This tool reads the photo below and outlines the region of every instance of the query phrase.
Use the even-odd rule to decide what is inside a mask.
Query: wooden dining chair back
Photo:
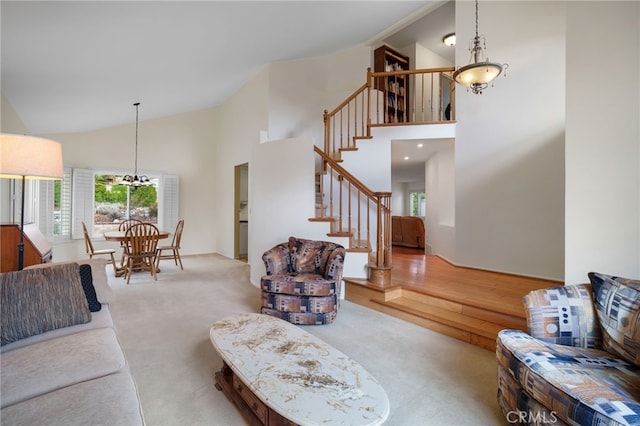
[[[135,224],[138,224],[143,222],[137,219],[128,219],[119,223],[118,230],[124,232],[130,227]]]
[[[124,258],[124,272],[127,284],[129,283],[132,272],[140,270],[149,271],[155,280],[157,280],[156,269],[155,265],[156,261],[156,253],[159,235],[159,230],[155,225],[148,223],[140,223],[130,226],[125,233]]]
[[[178,263],[182,270],[183,267],[180,255],[181,239],[182,234],[184,225],[184,220],[182,219],[178,222],[171,244],[157,247],[156,266],[158,266],[161,259],[173,259],[177,267]],[[170,253],[163,254],[163,252],[172,252]]]
[[[84,222],[81,222],[82,225],[85,244],[85,250],[91,260],[95,256],[105,255],[110,257],[110,260],[107,262],[112,264],[115,272],[117,272],[117,266],[115,260],[115,249],[102,249],[96,250],[93,245],[86,226]]]

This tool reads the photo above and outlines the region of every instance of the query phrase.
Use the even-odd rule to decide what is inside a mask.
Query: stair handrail
[[[322,149],[314,145],[314,151],[323,159],[323,170],[326,170],[327,166],[335,170],[339,177],[345,180],[368,198],[375,205],[377,217],[376,228],[376,237],[375,266],[379,268],[387,267],[391,267],[391,232],[390,217],[391,211],[390,204],[391,192],[375,192],[370,189],[345,169],[336,161],[325,153]],[[342,212],[340,211],[337,221],[343,223]],[[369,217],[367,217],[367,223],[369,223]]]
[[[334,143],[333,150],[331,146],[330,127],[330,119],[342,111],[346,107],[350,105],[352,101],[356,100],[358,96],[366,91],[370,93],[371,78],[367,78],[367,82],[361,86],[351,95],[349,97],[330,112],[324,109],[323,118],[325,128],[324,131],[324,146],[325,152],[330,153],[337,151]],[[361,127],[362,136],[370,136],[370,132],[369,119],[367,119],[367,125],[363,125],[365,120],[362,120]],[[370,117],[370,100],[368,99],[366,103],[366,117]],[[340,147],[343,147],[343,139],[341,138]],[[349,140],[347,142],[347,147],[352,145]],[[364,113],[365,108],[363,104],[362,110]],[[362,103],[365,103],[364,96]],[[355,128],[357,132],[357,124]],[[370,67],[367,71],[370,72]]]

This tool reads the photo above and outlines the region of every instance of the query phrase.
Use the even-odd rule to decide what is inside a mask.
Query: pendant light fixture
[[[136,108],[136,120],[135,143],[135,167],[133,176],[129,175],[124,176],[121,182],[121,184],[128,186],[140,187],[141,186],[147,186],[151,185],[151,182],[147,176],[143,175],[138,175],[137,163],[138,149],[138,110],[140,103],[138,102],[133,104]]]
[[[470,89],[475,94],[482,94],[482,91],[487,88],[489,83],[497,77],[504,69],[508,68],[508,64],[500,64],[489,61],[485,54],[486,44],[484,36],[480,37],[478,30],[478,0],[475,0],[475,36],[470,43],[470,63],[456,70],[453,75],[454,80],[458,83]]]

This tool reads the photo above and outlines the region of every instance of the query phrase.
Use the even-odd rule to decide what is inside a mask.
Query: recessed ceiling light
[[[418,148],[422,148],[423,146],[422,142],[421,144],[420,142],[417,146]]]
[[[406,156],[405,155],[404,160],[409,160],[409,158],[410,157]]]
[[[456,37],[455,33],[449,33],[443,37],[442,42],[447,46],[451,47],[455,46],[456,42]]]

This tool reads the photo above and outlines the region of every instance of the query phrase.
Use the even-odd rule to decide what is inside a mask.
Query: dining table
[[[119,230],[115,230],[111,231],[105,231],[103,235],[106,241],[112,241],[116,242],[123,243],[127,240],[126,232]],[[116,265],[115,271],[115,276],[118,277],[124,276],[125,270],[122,259],[120,266]],[[170,234],[168,231],[159,231],[157,238],[159,240],[168,238]],[[140,267],[136,269],[135,264],[133,270],[143,270],[144,268]],[[160,268],[156,268],[156,272],[160,272]],[[124,253],[123,256],[124,259]]]

